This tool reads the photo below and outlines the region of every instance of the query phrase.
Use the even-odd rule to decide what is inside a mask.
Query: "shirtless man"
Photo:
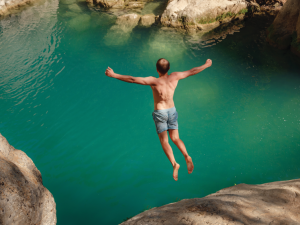
[[[153,92],[154,104],[154,111],[152,114],[160,142],[165,153],[173,167],[173,177],[176,182],[178,179],[178,172],[180,165],[175,160],[172,149],[168,142],[168,137],[167,130],[171,139],[181,152],[185,158],[187,164],[188,174],[192,173],[194,166],[191,158],[188,154],[185,146],[183,142],[179,137],[178,128],[178,121],[177,123],[178,114],[176,111],[173,99],[174,93],[179,80],[183,79],[196,74],[211,66],[212,62],[209,58],[205,64],[199,67],[196,67],[190,70],[182,72],[174,72],[168,75],[168,71],[170,68],[169,62],[165,59],[162,58],[157,61],[156,67],[160,78],[152,77],[135,77],[124,75],[116,74],[112,69],[108,67],[105,73],[108,77],[112,77],[127,82],[150,86]]]

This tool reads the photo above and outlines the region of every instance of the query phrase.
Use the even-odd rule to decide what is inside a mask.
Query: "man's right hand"
[[[206,63],[207,67],[210,67],[212,64],[212,60],[211,59],[207,59]]]
[[[114,77],[114,71],[109,67],[108,67],[105,72],[105,75],[109,77]]]

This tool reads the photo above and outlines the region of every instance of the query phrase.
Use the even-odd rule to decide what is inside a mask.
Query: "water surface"
[[[203,48],[200,41],[191,42],[191,37],[155,26],[150,28],[136,27],[122,36],[113,27],[116,19],[114,15],[88,9],[83,1],[78,3],[79,9],[71,5],[72,0],[40,2],[16,15],[0,20],[0,131],[14,147],[27,153],[42,173],[44,184],[54,196],[57,206],[58,224],[117,224],[143,210],[187,198],[203,197],[220,189],[241,183],[256,184],[298,178],[300,171],[298,159],[300,155],[300,94],[299,59],[288,51],[275,50],[266,43],[264,31],[268,22],[247,21],[245,27],[212,47]],[[166,57],[172,63],[170,72],[186,70],[204,64],[207,58],[213,59],[213,66],[199,74],[179,82],[174,98],[179,117],[179,129],[180,135],[194,161],[195,169],[189,176],[183,158],[178,149],[172,144],[177,161],[181,166],[178,183],[172,179],[172,168],[159,143],[152,118],[153,102],[150,87],[125,83],[105,76],[104,72],[108,65],[118,73],[136,76],[157,76],[155,67],[156,59]],[[149,5],[145,10],[152,10],[157,7]]]

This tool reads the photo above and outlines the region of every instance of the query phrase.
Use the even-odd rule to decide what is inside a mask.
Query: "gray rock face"
[[[272,45],[281,49],[287,49],[291,46],[292,51],[300,56],[300,0],[288,0],[283,6],[277,15],[272,25],[268,28],[268,32],[267,41]]]
[[[43,186],[41,174],[32,161],[24,152],[14,149],[0,133],[0,225],[34,225],[32,224],[40,225],[55,225],[57,221],[56,216],[56,206],[52,194]]]
[[[161,19],[161,23],[166,26],[177,27],[193,26],[201,30],[206,28],[204,25],[218,21],[223,18],[228,17],[234,19],[238,14],[245,13],[247,9],[248,3],[244,0],[217,0],[213,1],[209,0],[170,0],[168,4],[166,9],[162,15]],[[199,23],[202,27],[198,28]]]
[[[206,225],[229,224],[239,225],[246,224],[253,225],[264,224],[277,225],[282,224],[295,225],[300,224],[300,179],[295,180],[276,182],[259,185],[253,185],[241,184],[231,187],[223,189],[215,193],[202,198],[183,200],[176,203],[172,203],[161,207],[151,209],[140,214],[122,223],[122,225],[140,225],[144,224],[151,225],[172,225],[176,224],[185,225]]]

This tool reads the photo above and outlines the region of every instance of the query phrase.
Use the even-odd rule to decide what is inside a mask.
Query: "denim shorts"
[[[173,129],[178,129],[178,124],[177,120],[178,118],[178,114],[175,107],[172,108],[159,110],[154,110],[153,114],[152,112],[153,119],[155,123],[156,127],[156,130],[158,134],[166,130]]]

